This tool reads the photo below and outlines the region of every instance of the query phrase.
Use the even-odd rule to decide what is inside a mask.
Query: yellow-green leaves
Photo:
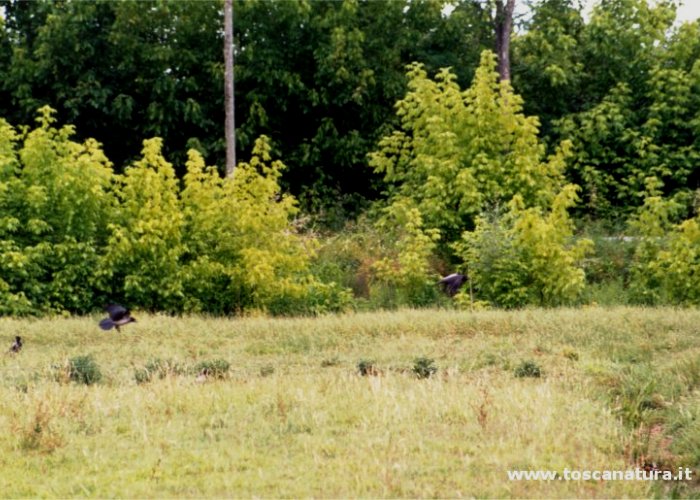
[[[549,158],[545,158],[545,148],[538,138],[539,123],[537,117],[526,117],[522,111],[522,99],[514,93],[508,82],[498,82],[494,53],[484,51],[471,87],[465,91],[460,90],[451,71],[443,68],[432,80],[420,64],[409,67],[409,92],[396,106],[402,127],[379,142],[379,150],[370,155],[370,165],[390,183],[388,206],[378,223],[380,229],[395,235],[392,255],[374,264],[375,278],[407,290],[427,282],[431,272],[428,263],[441,240],[443,250],[451,248],[477,273],[481,296],[495,303],[512,306],[528,303],[554,304],[574,300],[585,284],[580,262],[588,243],[571,244],[573,228],[566,211],[576,200],[574,186],[563,187],[565,161],[571,150],[571,144],[565,140]],[[509,215],[502,221],[490,223],[480,214],[506,205],[510,207]],[[450,246],[463,234],[464,242]]]
[[[423,222],[420,211],[411,204],[410,200],[400,199],[385,210],[385,216],[379,221],[379,229],[386,234],[393,244],[389,254],[374,263],[372,267],[374,283],[386,287],[402,290],[406,293],[417,295],[424,292],[426,288],[434,287],[434,283],[428,279],[429,273],[428,260],[435,249],[439,234],[437,229],[425,228]]]
[[[687,305],[700,303],[700,214],[677,224],[675,222],[683,212],[683,205],[673,198],[662,198],[659,194],[661,186],[655,178],[649,178],[647,184],[648,196],[636,215],[630,222],[630,227],[639,240],[634,256],[630,287],[635,299],[643,303],[655,304],[666,303]]]
[[[444,232],[458,232],[472,225],[474,216],[486,208],[506,203],[516,194],[520,194],[528,205],[546,206],[563,183],[564,160],[571,146],[564,144],[548,161],[544,159],[544,147],[538,140],[538,119],[522,114],[522,99],[514,93],[508,82],[498,82],[495,57],[490,51],[482,54],[481,62],[471,87],[462,93],[452,73],[444,68],[431,80],[421,65],[415,64],[408,69],[409,91],[404,99],[397,103],[397,113],[401,120],[401,129],[382,138],[377,151],[370,155],[370,165],[394,186],[390,191],[390,202],[401,197],[412,199],[428,226]]]
[[[341,290],[329,289],[323,292],[323,286],[310,275],[309,266],[316,244],[313,239],[303,237],[296,229],[293,218],[297,211],[295,198],[282,194],[278,181],[284,166],[281,161],[271,161],[269,140],[264,136],[257,140],[250,162],[242,162],[237,165],[235,179],[222,179],[214,168],[206,168],[199,153],[191,152],[182,197],[182,211],[185,221],[183,268],[187,302],[185,308],[191,310],[206,310],[223,313],[253,308],[281,313],[302,312],[322,312],[324,305],[322,301]],[[313,307],[305,301],[313,294]]]
[[[0,313],[54,312],[64,310],[89,311],[96,298],[93,294],[95,284],[93,272],[97,269],[98,251],[107,241],[107,224],[115,216],[115,201],[111,188],[113,176],[110,164],[94,139],[79,143],[72,140],[73,127],[54,128],[53,109],[46,107],[39,110],[38,127],[20,136],[5,122],[0,122],[0,309]]]
[[[526,208],[521,196],[515,196],[509,204],[508,212],[504,216],[479,217],[475,231],[463,233],[462,240],[453,245],[465,262],[480,298],[502,307],[518,307],[530,304],[552,306],[576,302],[585,285],[585,276],[582,267],[583,258],[592,250],[592,241],[585,239],[575,240],[573,233],[574,227],[567,210],[577,202],[576,186],[568,185],[555,197],[550,210],[534,207]]]
[[[190,150],[186,176],[181,183],[162,152],[163,142],[158,137],[144,141],[142,157],[126,169],[124,175],[115,175],[99,144],[90,139],[80,144],[71,140],[72,127],[53,128],[53,110],[46,108],[40,110],[39,126],[19,140],[17,133],[3,121],[0,127],[0,313],[88,312],[110,300],[124,300],[133,307],[172,311],[202,311],[226,314],[252,309],[269,310],[279,313],[318,312],[344,307],[348,300],[347,293],[335,284],[320,284],[308,271],[317,243],[301,235],[293,219],[297,211],[295,198],[281,193],[279,180],[284,164],[271,160],[269,143],[264,136],[257,141],[250,161],[239,164],[234,182],[220,177],[215,168],[206,167],[201,154]]]
[[[182,239],[183,216],[180,210],[178,195],[178,185],[172,165],[165,160],[161,153],[162,141],[156,138],[144,141],[143,158],[128,168],[120,181],[118,194],[120,199],[119,218],[109,225],[111,233],[105,257],[105,265],[101,273],[104,286],[114,294],[123,293],[128,302],[154,309],[178,310],[183,297],[182,285],[178,275],[180,258],[183,252]]]

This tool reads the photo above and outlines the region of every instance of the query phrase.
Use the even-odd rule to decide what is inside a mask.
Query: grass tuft
[[[438,369],[433,359],[425,357],[420,357],[415,359],[412,371],[419,379],[425,379],[430,377],[436,373]]]
[[[514,373],[515,377],[522,378],[537,378],[541,377],[542,373],[541,369],[539,365],[533,361],[523,361],[515,368]]]
[[[87,385],[91,385],[99,382],[102,378],[102,374],[98,365],[91,355],[84,355],[71,358],[68,365],[69,366],[68,371],[70,380],[76,383]]]

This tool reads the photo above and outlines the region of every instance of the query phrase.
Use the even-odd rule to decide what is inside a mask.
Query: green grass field
[[[309,319],[244,318],[232,320],[135,314],[139,321],[118,333],[99,331],[94,318],[0,321],[0,339],[9,347],[15,334],[26,339],[22,353],[0,356],[0,496],[9,497],[598,497],[700,496],[700,310],[617,308],[466,312],[428,310],[340,315]],[[661,469],[692,468],[692,481],[508,481],[507,470],[628,470],[645,461],[656,462]],[[66,367],[70,358],[91,354],[102,372],[102,381],[90,386],[70,381]],[[229,361],[230,369],[223,378],[198,376],[197,364],[218,359]],[[417,357],[432,357],[439,370],[428,379],[418,379],[411,370]],[[171,367],[149,382],[137,383],[137,374],[156,359]],[[373,360],[377,375],[359,376],[357,363]],[[540,369],[541,377],[516,377],[534,366]]]

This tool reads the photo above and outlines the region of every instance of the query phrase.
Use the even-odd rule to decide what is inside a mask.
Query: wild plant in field
[[[438,371],[438,369],[433,359],[425,357],[419,357],[414,360],[413,373],[420,379],[428,378]]]
[[[325,359],[321,361],[321,367],[328,367],[337,366],[340,362],[337,356],[333,356],[335,357]]]
[[[541,377],[541,370],[538,364],[533,361],[523,361],[515,368],[514,373],[515,377],[521,378],[528,377],[537,378]]]
[[[228,361],[221,359],[216,359],[214,360],[206,360],[199,363],[195,366],[195,371],[199,376],[215,378],[216,379],[222,379],[226,377],[231,365]]]
[[[90,354],[85,356],[78,356],[70,359],[68,366],[68,374],[71,381],[87,385],[91,385],[101,380],[102,374],[98,365],[94,360]]]
[[[358,372],[362,376],[375,376],[379,374],[379,372],[375,365],[375,361],[363,359],[359,361],[357,366]]]
[[[260,368],[260,376],[265,377],[272,375],[275,371],[275,370],[274,366],[267,364],[269,365],[265,365]]]
[[[19,438],[19,446],[23,449],[50,453],[54,451],[65,444],[63,438],[54,428],[51,422],[53,418],[49,405],[40,400],[33,417],[30,421],[24,424],[17,424],[13,425],[13,433]]]
[[[482,387],[480,390],[481,398],[478,403],[470,403],[476,415],[477,420],[481,428],[485,429],[489,413],[489,408],[492,404],[492,400],[486,387]]]

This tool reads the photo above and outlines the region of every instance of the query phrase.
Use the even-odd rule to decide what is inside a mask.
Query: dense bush
[[[164,360],[156,358],[149,360],[144,367],[135,369],[134,373],[134,377],[137,383],[141,384],[149,382],[155,378],[162,379],[168,376],[185,374],[187,370],[185,366],[173,360]]]
[[[492,71],[493,57],[486,54],[471,88],[462,94],[447,71],[432,82],[418,66],[410,69],[411,90],[398,107],[403,129],[386,138],[370,162],[393,183],[386,203],[378,204],[349,231],[323,240],[303,231],[295,199],[281,193],[279,182],[284,165],[272,159],[267,138],[258,139],[249,161],[238,164],[233,180],[223,178],[195,151],[190,151],[184,176],[179,180],[174,166],[163,157],[161,139],[144,140],[143,156],[117,176],[96,141],[74,142],[72,126],[55,127],[51,108],[40,109],[37,128],[20,133],[0,119],[0,314],[88,313],[109,301],[126,301],[131,307],[176,312],[240,313],[253,310],[279,314],[320,314],[355,307],[423,306],[447,303],[436,285],[438,275],[460,269],[470,274],[470,305],[486,303],[502,307],[566,305],[604,292],[583,293],[587,269],[595,286],[614,281],[605,302],[700,304],[700,218],[679,223],[688,207],[687,192],[664,200],[658,180],[648,177],[645,202],[631,223],[635,242],[622,249],[603,247],[599,257],[585,261],[593,244],[586,238],[576,238],[568,211],[576,204],[576,185],[563,185],[562,170],[567,144],[546,160],[537,137],[537,123],[521,114],[520,101],[507,84],[498,84]]]
[[[566,211],[576,200],[575,188],[569,184],[555,199],[549,212],[544,212],[538,208],[524,208],[522,201],[517,195],[509,205],[509,210],[505,215],[478,219],[476,231],[464,233],[462,241],[454,245],[467,264],[479,298],[503,307],[517,307],[529,304],[551,306],[574,302],[578,298],[585,285],[585,276],[582,266],[583,257],[591,250],[592,242],[586,239],[573,240],[573,224]]]
[[[515,377],[522,378],[530,377],[533,378],[539,378],[542,374],[541,369],[538,364],[533,361],[523,361],[515,368],[514,373]]]
[[[10,125],[0,119],[0,314],[22,314],[68,310],[85,313],[99,303],[99,294],[95,288],[93,273],[98,266],[98,249],[106,244],[108,223],[115,213],[116,205],[111,188],[113,177],[110,165],[95,141],[89,140],[81,144],[71,141],[72,127],[53,128],[52,110],[45,107],[39,111],[39,127],[23,136],[23,141]]]
[[[401,127],[382,139],[376,152],[370,154],[370,164],[376,172],[384,174],[388,187],[390,205],[410,200],[420,213],[426,228],[438,229],[445,246],[459,237],[463,231],[473,228],[475,217],[488,208],[509,202],[514,195],[520,195],[528,206],[547,206],[563,183],[564,162],[571,145],[564,141],[552,156],[546,157],[544,144],[538,140],[538,118],[525,116],[522,111],[522,98],[514,92],[508,81],[499,81],[494,54],[485,50],[471,86],[465,91],[460,90],[453,73],[444,68],[431,80],[421,65],[412,65],[408,71],[409,91],[396,105]]]
[[[643,205],[631,222],[631,226],[640,240],[632,263],[631,287],[633,295],[638,302],[650,304],[666,304],[695,305],[700,304],[700,215],[678,223],[674,223],[682,212],[682,204],[673,199],[664,199],[651,189]]]
[[[419,357],[414,360],[414,364],[412,370],[415,375],[420,379],[424,379],[430,377],[436,373],[438,369],[433,359],[425,357]]]
[[[349,293],[334,283],[321,283],[309,270],[318,243],[312,237],[304,237],[295,223],[296,200],[280,193],[279,180],[284,164],[271,160],[269,142],[263,137],[257,141],[250,161],[238,163],[234,180],[220,178],[215,168],[205,166],[201,155],[191,150],[182,186],[173,166],[162,155],[162,141],[157,138],[144,141],[143,157],[126,169],[124,175],[115,175],[96,141],[72,142],[72,127],[54,128],[51,108],[41,108],[38,127],[21,138],[9,124],[0,120],[0,314],[36,314],[50,312],[88,312],[111,300],[123,300],[135,307],[175,312],[196,311],[226,314],[254,309],[280,314],[340,311],[348,305]]]
[[[102,374],[98,364],[95,361],[90,355],[73,357],[69,361],[69,377],[71,381],[82,384],[91,385],[99,382],[102,378]]]
[[[507,81],[499,81],[495,68],[495,56],[486,50],[470,88],[462,93],[449,70],[443,70],[431,81],[420,64],[409,68],[409,93],[396,105],[401,128],[384,137],[369,162],[390,184],[388,204],[376,225],[393,239],[392,252],[373,265],[375,279],[388,283],[405,304],[435,303],[435,271],[430,265],[437,255],[459,267],[467,267],[481,298],[500,306],[513,307],[528,304],[552,305],[569,302],[577,297],[584,285],[584,275],[579,263],[590,244],[586,242],[572,243],[573,227],[567,213],[576,199],[574,186],[564,186],[563,167],[571,145],[564,141],[549,158],[538,138],[538,120],[522,114],[522,99],[514,92]],[[490,221],[481,215],[506,205],[510,208],[506,217]]]

